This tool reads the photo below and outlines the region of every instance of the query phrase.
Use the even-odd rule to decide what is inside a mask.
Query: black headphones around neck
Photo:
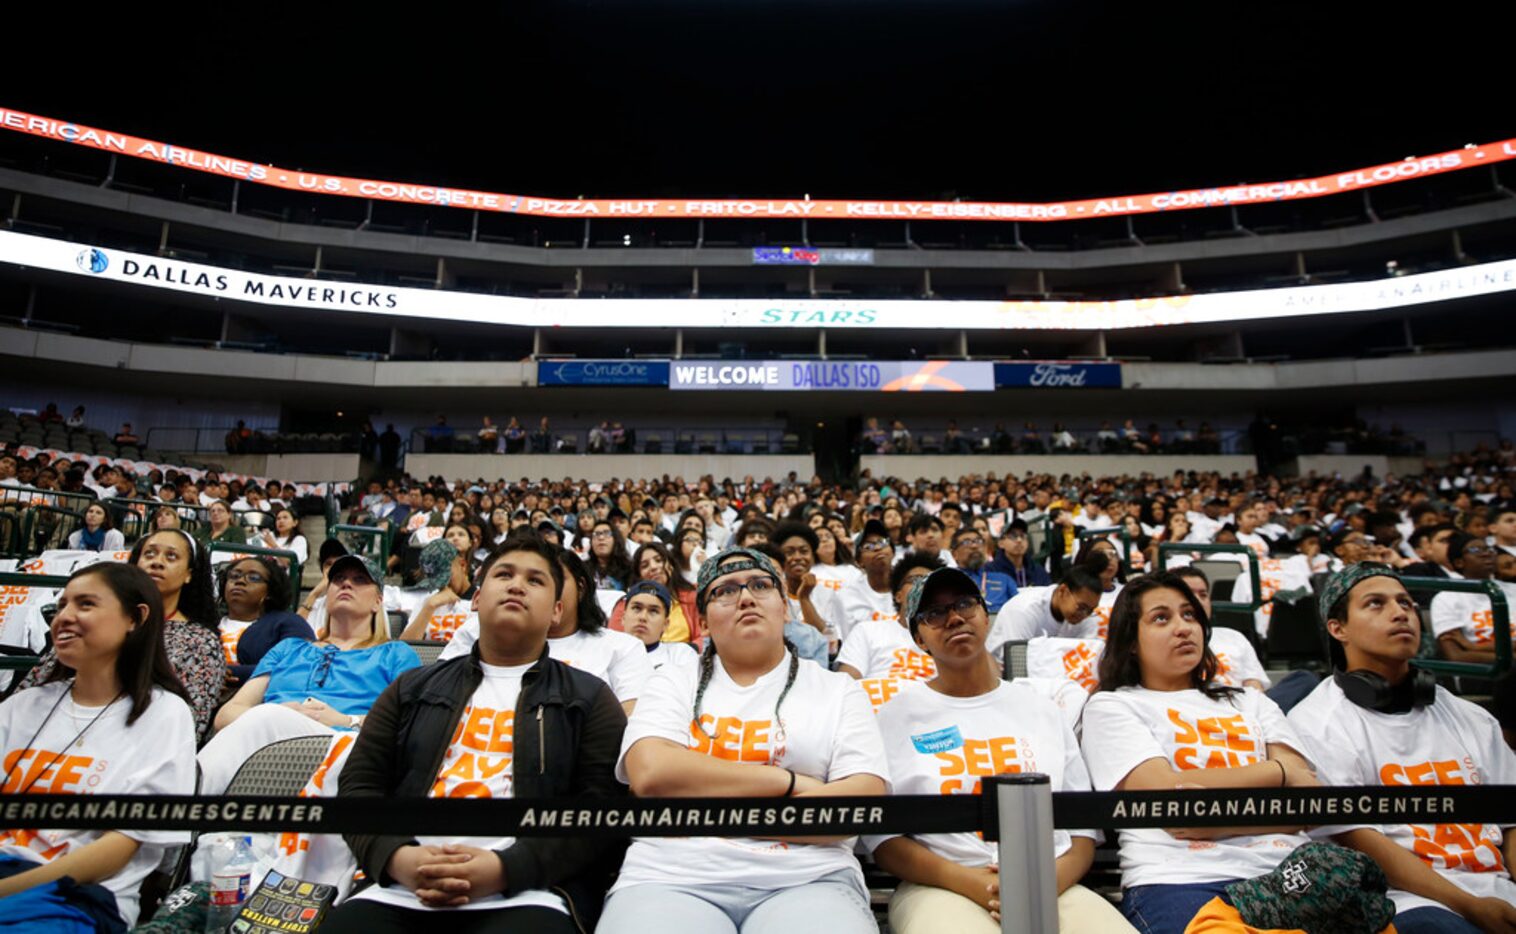
[[[1383,713],[1404,713],[1416,708],[1429,706],[1435,702],[1437,681],[1431,672],[1413,667],[1412,674],[1398,685],[1392,685],[1380,674],[1368,670],[1334,671],[1333,680],[1349,701],[1362,708]]]

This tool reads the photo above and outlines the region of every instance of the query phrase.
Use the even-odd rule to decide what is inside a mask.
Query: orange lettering
[[[767,747],[769,742],[768,732],[772,721],[763,721],[747,721],[743,723],[740,761],[767,763],[769,759]]]
[[[482,751],[488,748],[488,740],[489,718],[495,714],[493,710],[471,708],[464,720],[464,728],[459,743],[468,748]]]
[[[1175,709],[1169,709],[1167,713],[1168,719],[1177,729],[1174,738],[1174,743],[1187,744],[1196,743],[1199,739],[1199,735],[1195,728],[1188,722]]]

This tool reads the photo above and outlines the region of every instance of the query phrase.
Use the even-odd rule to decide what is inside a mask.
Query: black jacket
[[[624,796],[628,791],[613,775],[627,718],[609,687],[602,680],[549,658],[545,645],[542,656],[524,675],[514,722],[513,794],[519,798]],[[343,771],[340,797],[427,797],[464,708],[483,678],[476,644],[470,655],[405,672],[382,693],[368,714]],[[613,871],[618,868],[627,842],[601,838],[522,838],[499,852],[508,896],[527,890],[551,889],[565,898],[578,927],[592,932]],[[384,872],[395,849],[417,842],[411,837],[375,834],[349,834],[344,837],[365,874],[382,886],[393,882]]]

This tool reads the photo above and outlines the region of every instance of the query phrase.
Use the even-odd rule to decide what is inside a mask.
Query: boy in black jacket
[[[605,682],[549,658],[545,635],[560,611],[563,577],[554,547],[531,534],[511,537],[484,563],[473,605],[480,618],[480,637],[471,654],[405,673],[387,688],[370,711],[342,774],[340,797],[615,797],[627,793],[613,774],[626,721],[622,709]],[[418,930],[445,923],[451,933],[588,934],[594,927],[611,871],[618,866],[626,842],[601,839],[483,837],[448,839],[375,834],[345,836],[362,870],[376,883],[334,910],[322,924],[322,934]]]

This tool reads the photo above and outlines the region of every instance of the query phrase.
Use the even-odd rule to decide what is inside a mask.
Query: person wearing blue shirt
[[[1000,533],[997,551],[988,565],[990,569],[1010,577],[1021,588],[1032,586],[1051,586],[1051,578],[1042,563],[1029,558],[1030,539],[1027,523],[1018,517],[1007,524]]]
[[[951,541],[951,549],[955,565],[970,576],[978,586],[989,612],[993,614],[1019,591],[1017,584],[1013,578],[992,568],[985,556],[985,542],[982,532],[972,527],[960,527],[954,534]]]
[[[215,716],[216,734],[197,755],[202,771],[202,794],[220,795],[247,757],[269,743],[298,736],[331,735],[356,729],[381,692],[400,674],[421,664],[410,645],[388,641],[381,574],[371,562],[351,554],[335,560],[328,572],[325,624],[313,643],[292,637],[281,641],[265,654],[246,682]]]

